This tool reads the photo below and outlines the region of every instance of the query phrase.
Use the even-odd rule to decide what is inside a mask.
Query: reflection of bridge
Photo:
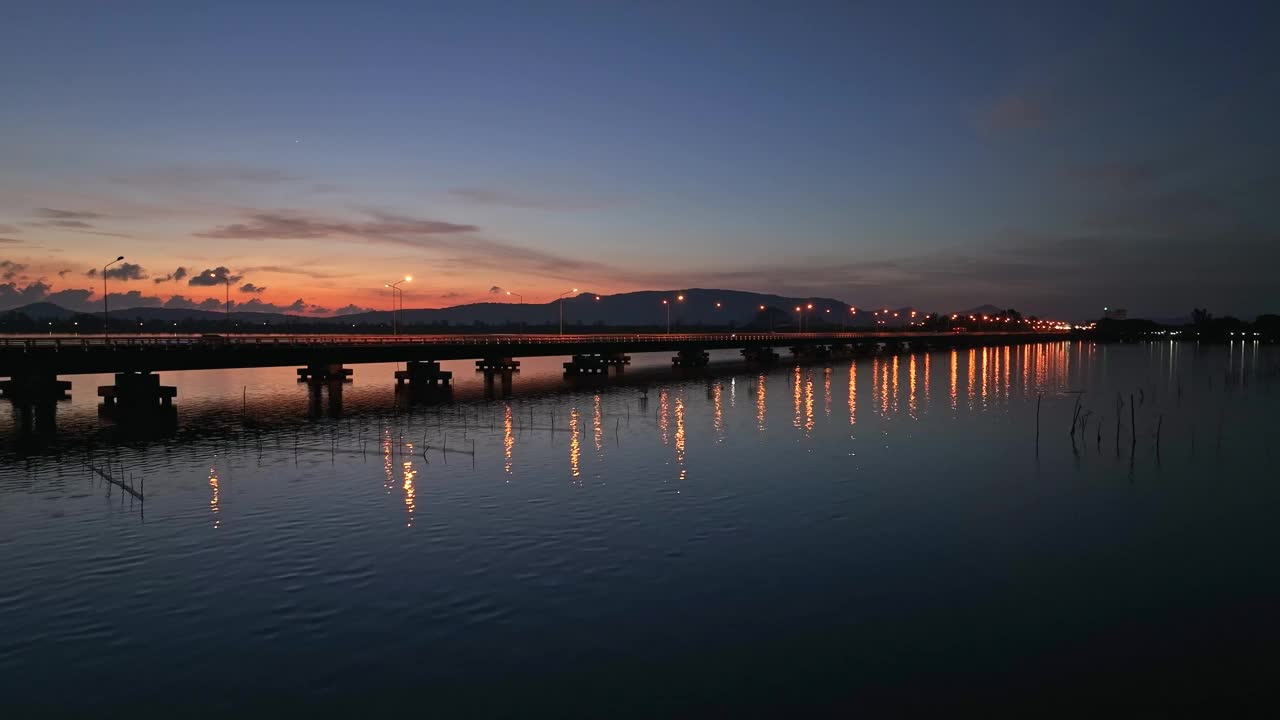
[[[608,367],[620,372],[629,361],[628,352],[674,352],[673,366],[691,368],[706,366],[710,349],[741,349],[746,360],[765,364],[776,360],[775,347],[789,347],[794,355],[818,358],[898,351],[904,344],[916,350],[1041,341],[1062,333],[992,332],[984,333],[850,332],[842,333],[740,333],[662,334],[349,336],[322,335],[102,336],[59,337],[37,336],[0,338],[0,378],[0,393],[24,406],[65,397],[71,383],[57,379],[61,375],[116,373],[116,385],[100,388],[99,394],[120,406],[155,406],[173,397],[174,389],[161,386],[153,373],[163,371],[298,366],[299,379],[317,387],[345,381],[352,372],[345,364],[406,362],[406,370],[396,373],[399,381],[421,389],[449,385],[450,373],[440,370],[439,361],[473,359],[488,382],[500,376],[506,385],[519,364],[518,357],[569,356],[565,374],[607,374]]]

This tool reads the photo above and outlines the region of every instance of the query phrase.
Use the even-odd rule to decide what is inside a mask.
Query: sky
[[[1196,307],[1247,317],[1280,310],[1280,140],[1280,53],[1272,37],[1280,15],[1269,3],[1111,2],[536,2],[240,2],[79,2],[8,0],[0,17],[0,310],[46,299],[70,307],[100,307],[104,264],[125,255],[108,273],[108,291],[118,305],[219,306],[228,291],[239,308],[325,314],[391,306],[385,285],[407,274],[406,307],[434,307],[509,298],[499,287],[543,303],[574,286],[597,293],[707,287],[832,297],[857,305],[957,310],[985,303],[1080,320],[1115,305],[1147,317],[1174,318]]]

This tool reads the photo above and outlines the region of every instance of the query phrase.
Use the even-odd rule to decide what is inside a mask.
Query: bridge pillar
[[[901,341],[897,339],[885,339],[881,349],[881,353],[887,355],[891,355],[899,353],[901,349]]]
[[[411,361],[406,364],[406,369],[394,372],[398,387],[407,383],[416,388],[421,388],[447,386],[451,384],[452,376],[452,371],[441,371],[439,362],[433,361]]]
[[[746,362],[759,365],[771,365],[775,364],[780,360],[780,356],[776,353],[772,347],[746,347],[741,352]]]
[[[828,348],[823,345],[799,345],[791,348],[793,358],[798,361],[807,360],[811,361],[816,360],[825,360],[829,354]]]
[[[613,352],[605,355],[605,361],[610,367],[614,368],[616,373],[620,373],[624,371],[625,367],[631,363],[631,357],[623,352]]]
[[[348,380],[344,380],[342,375],[336,375],[335,379],[325,380],[307,379],[309,400],[308,415],[312,418],[319,418],[322,414],[331,418],[341,418],[343,410],[343,394],[344,382],[351,382]],[[328,393],[322,392],[327,388]]]
[[[925,340],[920,338],[916,338],[908,341],[908,347],[911,352],[921,352],[929,350],[929,343]]]
[[[115,385],[99,386],[97,393],[103,400],[104,406],[133,409],[164,407],[171,407],[173,398],[177,395],[177,388],[173,386],[161,386],[159,376],[146,372],[124,372],[115,374]]]
[[[680,368],[699,368],[706,367],[709,363],[709,352],[697,348],[680,350],[677,355],[672,358],[673,367]]]
[[[496,374],[508,374],[519,371],[520,364],[520,360],[515,360],[510,357],[490,357],[476,361],[476,371],[485,373],[486,376]]]
[[[576,354],[571,357],[571,361],[563,363],[565,376],[593,376],[606,375],[610,366],[608,356],[598,354]]]
[[[319,362],[310,364],[306,367],[297,369],[298,383],[323,384],[336,382],[341,383],[351,382],[352,370],[343,367],[342,363],[328,363]]]
[[[73,384],[68,381],[59,381],[54,373],[35,373],[15,375],[6,380],[0,382],[0,397],[8,399],[16,406],[26,406],[69,399],[69,392]]]

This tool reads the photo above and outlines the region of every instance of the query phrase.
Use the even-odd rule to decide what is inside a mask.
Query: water
[[[314,406],[289,369],[164,374],[180,390],[176,428],[128,434],[99,416],[92,388],[109,378],[75,377],[74,400],[58,407],[57,430],[29,429],[6,411],[0,425],[0,707],[57,714],[166,707],[213,712],[250,702],[329,710],[434,710],[448,714],[679,714],[843,707],[894,713],[967,703],[1032,711],[1090,706],[1148,711],[1257,705],[1269,699],[1278,641],[1280,498],[1274,468],[1280,352],[1257,344],[1108,346],[1067,343],[904,355],[754,371],[724,360],[708,375],[673,376],[667,357],[638,357],[622,383],[565,382],[556,359],[526,359],[510,400],[488,400],[466,363],[451,364],[459,381],[453,404],[397,405],[390,366],[358,366],[334,419],[325,396]],[[145,490],[145,505],[94,475],[91,465]],[[1086,424],[1069,435],[1077,400]],[[1116,394],[1125,402],[1117,442]]]

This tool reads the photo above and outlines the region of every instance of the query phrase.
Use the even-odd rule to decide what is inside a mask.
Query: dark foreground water
[[[325,395],[313,406],[289,369],[166,374],[179,388],[177,427],[133,434],[98,416],[92,389],[106,378],[75,377],[74,401],[59,406],[56,431],[2,412],[0,463],[0,715],[170,709],[175,717],[257,703],[302,710],[455,715],[691,715],[856,709],[883,716],[961,704],[1046,714],[1077,708],[1152,712],[1191,707],[1206,713],[1273,706],[1280,639],[1280,420],[1280,352],[1253,344],[1104,346],[1066,343],[871,358],[758,372],[730,364],[700,376],[674,377],[665,357],[638,358],[624,383],[565,383],[556,359],[526,361],[510,400],[487,400],[463,362],[454,403],[398,406],[388,366],[359,366],[338,407]],[[102,480],[94,468],[145,490],[145,505]]]

